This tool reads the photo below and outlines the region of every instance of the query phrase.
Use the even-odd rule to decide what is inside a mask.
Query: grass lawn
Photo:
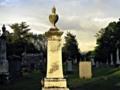
[[[73,74],[65,74],[69,77],[67,77],[67,82],[68,86],[70,89],[71,90],[120,90],[120,70],[119,68],[111,67],[107,67],[93,68],[93,78],[91,79],[79,79],[78,68],[77,64],[75,67],[74,65],[74,70]],[[7,85],[0,85],[0,90],[41,90],[41,83],[40,85],[41,78],[45,76],[45,75],[39,72],[35,72],[33,73],[24,73],[23,76],[13,79],[11,83]],[[64,73],[66,70],[67,69],[64,69]]]
[[[79,75],[74,73],[78,73],[78,67],[76,66],[74,66],[74,72],[73,72],[74,74],[69,75],[68,80],[67,78],[68,85],[71,90],[120,90],[120,68],[111,67],[107,67],[93,68],[92,73],[93,71],[93,78],[91,79],[86,79],[88,80],[84,79],[79,79]]]
[[[2,85],[4,84],[0,85],[0,90],[41,90],[41,83],[40,85],[41,81],[40,83],[42,77],[44,76],[42,73],[38,72],[34,72],[32,73],[24,73],[23,76],[22,76],[12,79],[11,83],[7,85]]]

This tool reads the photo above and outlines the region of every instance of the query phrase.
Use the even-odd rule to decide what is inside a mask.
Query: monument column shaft
[[[49,55],[46,55],[50,57],[47,57],[47,77],[45,78],[63,78],[63,74],[62,63],[62,58],[61,43],[61,36],[51,35],[52,36],[48,37],[47,54]]]
[[[1,39],[1,59],[3,60],[7,60],[6,55],[6,43],[5,39]]]

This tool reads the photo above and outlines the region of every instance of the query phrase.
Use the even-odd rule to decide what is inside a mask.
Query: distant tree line
[[[108,60],[109,63],[110,61],[110,55],[113,54],[113,56],[114,60],[113,58],[115,64],[116,60],[116,50],[117,48],[120,49],[120,20],[116,22],[110,22],[108,26],[104,28],[103,28],[100,30],[99,31],[96,35],[97,41],[96,39],[97,45],[94,51],[91,51],[95,53],[93,54],[95,58],[96,61],[99,61],[104,63]]]

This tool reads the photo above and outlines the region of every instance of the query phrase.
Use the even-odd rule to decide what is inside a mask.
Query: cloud
[[[65,30],[80,30],[81,27],[80,24],[79,20],[80,18],[76,16],[71,16],[67,17],[61,17],[59,21],[58,20],[58,25],[56,25],[60,27],[60,29]]]
[[[0,23],[0,27],[4,24],[8,25],[14,23],[21,23],[22,21],[27,22],[28,26],[29,24],[32,32],[33,31],[35,33],[43,33],[49,30],[51,24],[49,21],[49,14],[51,13],[51,9],[54,4],[55,6],[57,11],[56,11],[59,16],[59,19],[56,25],[59,29],[65,32],[64,35],[68,31],[72,32],[75,36],[76,35],[77,40],[78,40],[81,51],[85,51],[94,49],[96,38],[94,37],[98,30],[107,26],[109,22],[116,21],[118,21],[120,13],[119,11],[120,7],[119,2],[120,4],[120,0],[76,0],[32,0],[0,0],[0,18],[1,16]]]
[[[20,0],[0,0],[0,6],[6,6],[11,7],[12,6]]]
[[[111,17],[103,18],[97,18],[97,17],[93,19],[94,23],[100,27],[102,28],[106,27],[109,23],[114,21],[118,21],[118,18]]]

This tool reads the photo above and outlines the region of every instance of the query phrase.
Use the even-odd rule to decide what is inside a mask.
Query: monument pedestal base
[[[67,88],[42,88],[42,90],[70,90]]]
[[[69,90],[67,87],[66,79],[60,78],[45,78],[44,81],[44,88],[43,86],[42,90]]]

